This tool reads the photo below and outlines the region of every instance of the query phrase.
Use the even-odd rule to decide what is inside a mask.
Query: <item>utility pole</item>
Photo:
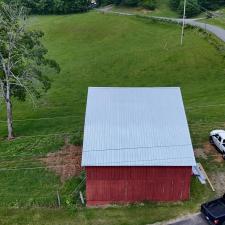
[[[181,37],[181,45],[183,45],[184,30],[185,25],[186,11],[186,6],[187,0],[184,0],[184,3],[183,16],[182,30]]]

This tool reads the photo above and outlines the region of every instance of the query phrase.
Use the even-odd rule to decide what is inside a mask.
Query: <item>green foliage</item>
[[[142,0],[142,2],[140,3],[143,7],[147,9],[154,10],[156,8],[157,4],[156,0]]]
[[[200,12],[200,8],[198,4],[198,0],[188,0],[186,6],[186,17],[189,17],[187,18],[192,17],[198,15],[201,11]],[[184,4],[184,0],[181,0],[178,8],[178,11],[180,15],[183,15]]]
[[[98,0],[97,3],[98,1],[98,5],[105,6],[110,4],[114,4],[114,0]],[[119,3],[120,3],[120,2],[119,1]]]
[[[225,5],[225,1],[223,0],[188,0],[187,3],[186,13],[187,17],[190,17],[198,15],[201,11],[206,12],[208,8],[208,10],[214,10],[218,8],[220,7],[218,6],[223,6]],[[172,9],[179,12],[180,15],[184,14],[183,13],[183,8],[184,0],[169,0],[169,2],[171,9]]]
[[[68,207],[71,208],[82,205],[79,192],[81,191],[85,201],[86,197],[86,191],[85,193],[86,182],[86,177],[85,171],[82,171],[80,175],[71,179],[66,181],[63,185],[60,190],[60,193],[62,197],[63,204]]]
[[[11,3],[12,3],[12,1],[18,2],[26,7],[30,10],[32,14],[66,14],[70,13],[83,12],[87,11],[90,4],[90,0],[5,0],[6,2]]]
[[[0,51],[1,55],[0,60],[1,81],[6,91],[6,80],[10,78],[12,82],[10,91],[11,95],[19,99],[24,101],[27,94],[31,93],[37,97],[40,97],[41,89],[47,91],[50,87],[50,80],[47,76],[42,73],[42,67],[47,66],[51,67],[55,69],[59,72],[59,65],[53,60],[46,58],[47,50],[41,42],[44,33],[40,31],[29,30],[20,22],[26,20],[26,14],[23,9],[13,4],[8,5],[2,2],[0,5]],[[4,67],[11,64],[11,74],[7,75]]]
[[[173,10],[177,10],[180,4],[180,0],[169,0],[169,4],[170,6]]]
[[[220,6],[224,6],[225,5],[225,1],[223,0],[198,0],[199,5],[200,5],[205,8],[211,10],[215,10],[219,8]]]
[[[133,7],[137,6],[139,4],[139,0],[123,0],[122,4],[123,2],[123,6],[124,5],[128,6]]]

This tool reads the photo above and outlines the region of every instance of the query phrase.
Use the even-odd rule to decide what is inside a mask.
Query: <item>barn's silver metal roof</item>
[[[182,99],[180,88],[102,88],[89,88],[88,92],[84,134],[83,152],[82,159],[82,166],[195,166],[196,164]]]

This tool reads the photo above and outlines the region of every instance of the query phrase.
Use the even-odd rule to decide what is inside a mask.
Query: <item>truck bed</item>
[[[222,198],[218,199],[217,199],[211,202],[207,203],[204,205],[206,209],[213,217],[217,218],[225,216],[225,200]]]

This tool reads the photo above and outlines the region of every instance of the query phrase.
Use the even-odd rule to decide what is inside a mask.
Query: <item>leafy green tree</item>
[[[192,17],[198,15],[200,12],[200,8],[198,2],[198,0],[188,0],[186,6],[186,17]],[[178,11],[180,15],[183,15],[184,1],[185,0],[181,0],[180,3],[179,8],[178,6]]]
[[[39,31],[34,31],[26,29],[26,21],[27,17],[26,11],[23,7],[13,4],[8,4],[0,2],[0,88],[1,96],[5,102],[6,106],[8,131],[8,139],[14,138],[13,123],[12,96],[20,100],[25,100],[27,95],[34,101],[35,98],[40,96],[43,91],[47,91],[50,87],[50,80],[43,72],[43,67],[48,66],[54,68],[59,73],[59,65],[54,60],[46,59],[47,49],[41,44],[41,38],[43,37],[43,33]]]

